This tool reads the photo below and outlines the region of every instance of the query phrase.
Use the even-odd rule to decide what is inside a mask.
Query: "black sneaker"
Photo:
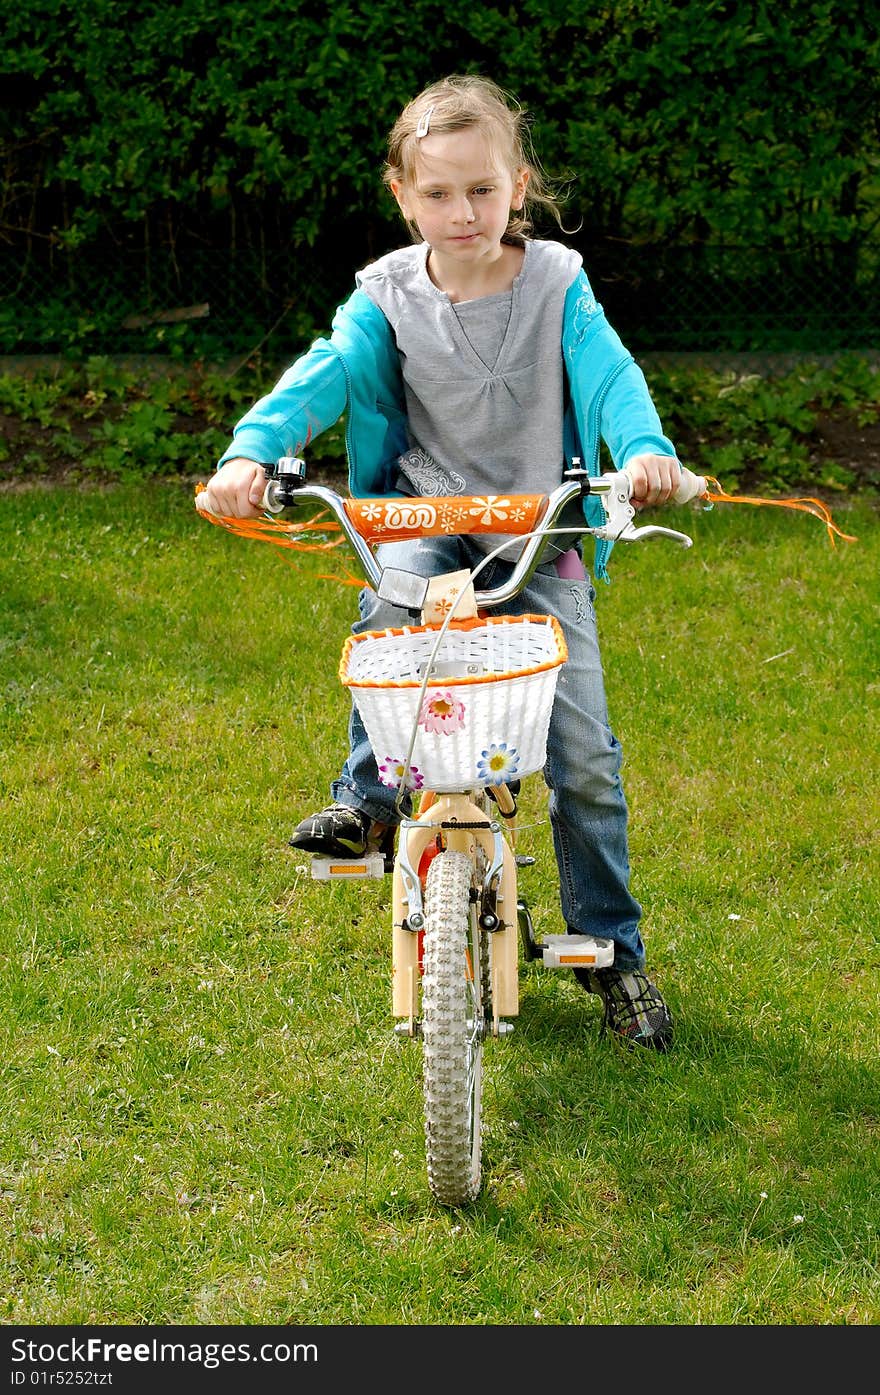
[[[673,1032],[671,1015],[662,996],[652,982],[640,970],[624,971],[611,967],[586,974],[588,991],[599,993],[604,1002],[603,1029],[608,1028],[629,1045],[638,1045],[664,1051],[670,1046]]]
[[[373,822],[366,813],[351,806],[334,804],[314,815],[308,817],[299,823],[289,841],[291,847],[314,854],[344,858],[363,856],[369,850],[381,850],[386,857],[393,856],[394,827]]]

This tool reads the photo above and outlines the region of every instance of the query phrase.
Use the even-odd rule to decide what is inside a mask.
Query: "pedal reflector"
[[[544,966],[550,968],[585,968],[594,969],[607,967],[613,963],[614,955],[614,941],[585,935],[563,934],[546,936],[539,944]]]
[[[335,858],[314,856],[311,860],[311,875],[313,879],[324,880],[340,879],[347,880],[385,877],[385,860],[382,852],[374,852],[358,858]]]

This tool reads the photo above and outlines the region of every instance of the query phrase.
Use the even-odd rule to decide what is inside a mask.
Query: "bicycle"
[[[412,816],[401,818],[393,857],[378,849],[358,858],[311,857],[312,876],[323,881],[392,876],[392,1012],[398,1037],[423,1043],[423,1092],[427,1178],[436,1201],[455,1208],[477,1198],[482,1169],[481,1119],[483,1042],[508,1036],[519,1013],[519,954],[548,968],[604,968],[614,961],[614,941],[570,933],[536,938],[527,902],[519,893],[518,869],[535,861],[515,853],[518,782],[542,768],[556,679],[567,655],[561,628],[553,616],[489,616],[485,614],[519,594],[541,561],[550,537],[593,535],[617,542],[665,535],[690,548],[690,536],[655,524],[636,528],[626,471],[590,476],[576,462],[550,496],[350,499],[324,486],[306,484],[304,461],[288,456],[266,467],[265,511],[272,516],[307,499],[324,505],[352,548],[367,585],[419,623],[347,638],[339,673],[357,704],[378,764],[384,761],[398,783],[398,807],[408,788],[421,796]],[[454,527],[459,532],[502,533],[516,537],[523,547],[506,583],[482,592],[473,585],[482,567],[430,579],[381,565],[373,549],[380,540],[436,534]],[[517,718],[516,741],[492,744],[492,703],[505,702],[508,725]],[[705,493],[706,481],[684,469],[675,502],[683,503]],[[602,500],[604,523],[589,528],[580,505],[589,493]],[[213,520],[254,536],[239,520]],[[399,751],[403,731],[410,731],[406,754]],[[579,522],[565,524],[576,504]]]

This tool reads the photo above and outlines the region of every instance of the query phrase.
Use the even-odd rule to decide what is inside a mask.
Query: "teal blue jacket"
[[[393,332],[384,315],[362,290],[356,289],[334,316],[330,338],[319,338],[282,376],[274,388],[245,414],[235,427],[232,442],[218,463],[238,456],[264,463],[305,452],[309,442],[346,414],[346,441],[350,491],[355,498],[395,494],[400,455],[409,448],[402,376]],[[564,429],[565,458],[559,472],[578,457],[590,474],[599,474],[601,442],[605,442],[615,467],[622,468],[630,458],[640,453],[677,454],[664,433],[642,372],[607,320],[582,270],[566,292],[561,346],[566,370],[567,396]],[[606,581],[611,543],[597,539],[593,573]],[[587,522],[594,527],[603,521],[600,501],[588,497],[583,503]]]

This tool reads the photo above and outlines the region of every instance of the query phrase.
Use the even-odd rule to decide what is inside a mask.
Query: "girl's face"
[[[500,255],[502,238],[508,227],[510,209],[522,209],[529,172],[524,168],[513,172],[500,167],[484,135],[475,127],[447,134],[429,134],[419,141],[412,181],[392,182],[391,189],[405,217],[415,223],[422,237],[437,255],[467,262],[492,261]]]

